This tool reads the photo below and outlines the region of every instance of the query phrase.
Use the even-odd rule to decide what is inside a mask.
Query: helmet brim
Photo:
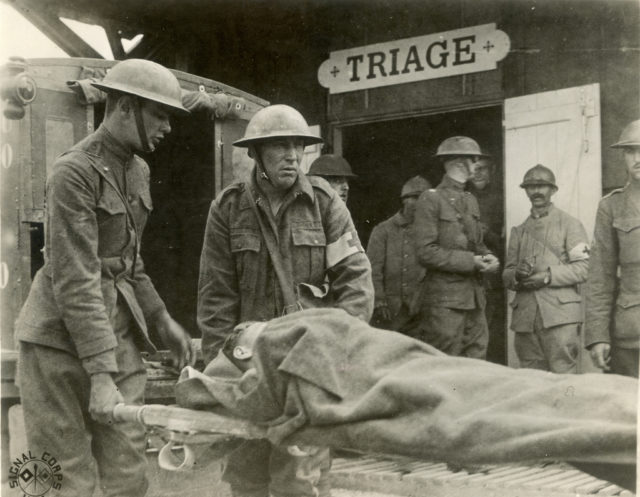
[[[107,93],[114,91],[135,96],[162,104],[169,109],[173,114],[186,116],[190,114],[190,111],[177,101],[172,99],[160,98],[156,94],[139,89],[132,90],[129,86],[116,83],[91,82],[91,85]]]
[[[610,145],[610,148],[619,148],[636,147],[640,147],[640,142],[634,141],[621,141]]]
[[[255,137],[243,138],[234,142],[233,145],[237,147],[248,148],[249,146],[279,138],[298,138],[302,139],[305,147],[310,145],[323,143],[325,141],[321,138],[316,136],[310,135],[294,134],[286,132],[280,133],[273,133],[266,137]]]
[[[448,152],[444,154],[440,154],[436,153],[431,156],[435,158],[459,157],[469,156],[470,157],[491,158],[492,156],[488,154],[482,153],[476,153],[462,152],[458,153],[454,152]]]
[[[549,186],[558,189],[558,186],[554,184],[549,182],[539,181],[533,181],[535,182],[530,182],[526,183],[524,182],[519,185],[523,189],[527,187],[534,186]]]

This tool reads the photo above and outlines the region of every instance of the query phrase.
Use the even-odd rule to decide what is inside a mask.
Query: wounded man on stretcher
[[[191,409],[207,410],[250,421],[271,443],[286,445],[315,445],[408,456],[459,464],[475,464],[547,460],[615,466],[636,464],[637,380],[625,376],[598,374],[562,375],[528,369],[514,369],[479,360],[447,356],[429,345],[397,333],[376,329],[338,309],[310,309],[265,322],[240,325],[202,373],[185,367],[175,388],[178,405]]]

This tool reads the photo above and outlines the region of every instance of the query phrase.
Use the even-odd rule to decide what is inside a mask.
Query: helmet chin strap
[[[264,166],[261,158],[256,146],[251,144],[250,148],[252,152],[253,158],[258,166],[259,173],[260,179],[268,181],[271,185],[275,187],[271,179],[268,175]]]
[[[132,97],[132,102],[138,135],[140,140],[143,152],[148,153],[153,151],[149,145],[149,143],[142,113],[140,98],[136,97]]]

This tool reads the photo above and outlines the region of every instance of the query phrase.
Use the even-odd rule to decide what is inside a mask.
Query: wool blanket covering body
[[[251,356],[240,364],[221,352],[202,373],[185,368],[176,387],[177,400],[182,407],[211,410],[246,419],[266,427],[269,440],[275,444],[305,444],[345,448],[466,464],[553,460],[633,464],[636,457],[636,417],[638,384],[636,379],[608,374],[561,375],[530,369],[514,369],[480,360],[447,356],[426,344],[395,332],[376,329],[338,309],[310,309],[272,320],[264,326],[252,345]]]

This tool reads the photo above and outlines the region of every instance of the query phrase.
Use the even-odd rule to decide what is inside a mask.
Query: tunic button
[[[134,199],[135,198],[131,195],[128,196],[128,200],[131,204],[132,203]]]
[[[404,258],[407,258],[408,256],[408,254],[404,254]]]
[[[316,238],[314,241],[315,244],[318,244],[318,240]]]

